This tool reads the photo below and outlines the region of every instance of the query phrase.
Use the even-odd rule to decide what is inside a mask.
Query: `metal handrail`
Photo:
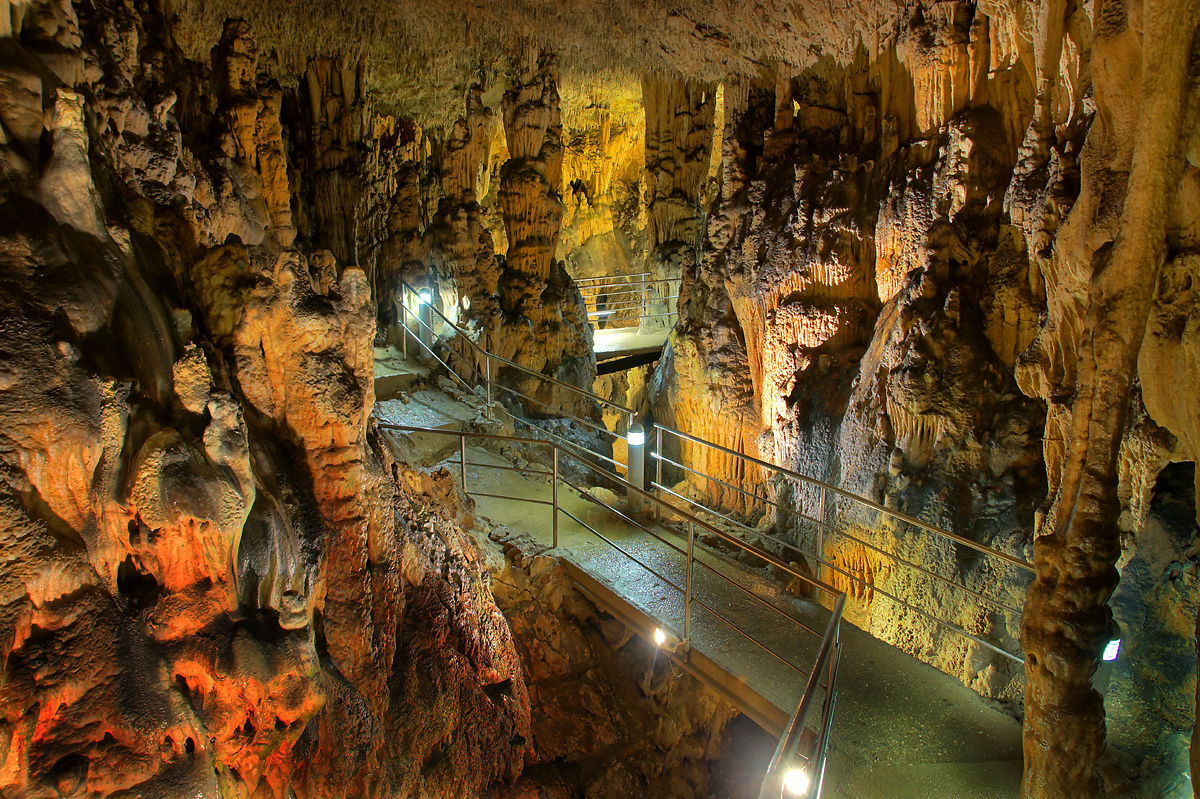
[[[983,600],[1004,611],[1016,614],[1020,611],[957,582],[911,563],[901,556],[864,541],[825,521],[826,491],[860,505],[1027,571],[1032,571],[1032,566],[1021,559],[937,527],[836,486],[663,425],[656,425],[657,445],[651,456],[658,461],[658,480],[651,485],[727,522],[737,523],[723,514],[676,493],[662,484],[662,464],[666,463],[738,492],[756,502],[761,502],[792,514],[803,521],[815,522],[817,526],[817,550],[815,554],[782,539],[764,534],[754,533],[812,559],[821,568],[837,573],[907,608],[940,627],[1018,663],[1024,661],[1008,651],[924,610],[901,598],[837,566],[825,557],[827,531],[863,545],[894,561],[951,587]],[[664,456],[662,442],[664,433],[695,444],[715,450],[818,489],[819,519],[809,516]],[[492,399],[491,362],[503,363],[619,409],[626,415],[629,429],[633,424],[634,412],[585,390],[535,372],[486,351],[435,307],[429,309],[482,357],[487,374],[459,352],[486,387],[489,411]],[[587,450],[549,430],[544,430],[546,435],[585,455],[574,457],[582,462],[590,456],[605,461],[614,467],[606,475],[620,477],[622,471],[629,477],[629,467],[602,453]],[[552,412],[558,410],[509,386],[497,385],[502,390]],[[431,355],[470,390],[470,384],[430,349]],[[601,426],[566,413],[562,415],[598,432],[602,430]],[[602,429],[617,440],[627,440],[627,436]],[[405,283],[401,286],[415,296],[417,291]]]
[[[825,535],[828,530],[868,547],[898,562],[913,567],[920,572],[1009,612],[1020,615],[1021,611],[980,593],[966,586],[930,572],[895,554],[869,544],[826,521],[826,490],[907,522],[988,555],[992,555],[1018,568],[1033,568],[1025,562],[1007,554],[920,521],[906,514],[888,509],[880,504],[789,469],[775,465],[668,427],[656,425],[656,447],[651,456],[657,460],[656,480],[652,481],[651,487],[665,492],[725,521],[812,559],[821,567],[839,574],[901,605],[945,629],[1019,664],[1025,661],[1001,647],[936,616],[840,567],[825,558]],[[687,466],[662,454],[664,432],[727,454],[818,488],[818,517],[814,518],[796,509],[792,509]],[[817,529],[817,552],[810,553],[797,545],[756,530],[751,531],[747,526],[670,489],[662,481],[662,463],[667,463],[738,492],[756,502],[762,502],[791,514],[803,521],[815,522]]]
[[[840,660],[840,624],[845,602],[845,594],[841,594],[837,598],[816,662],[796,711],[790,717],[769,765],[760,790],[759,799],[775,799],[783,796],[788,772],[795,767],[795,758],[809,712],[816,693],[815,689],[823,669],[828,667],[829,673],[822,722],[822,731],[816,745],[815,756],[807,758],[809,766],[820,765],[820,771],[814,782],[812,773],[808,775],[810,785],[816,788],[815,794],[810,787],[804,794],[811,797],[819,797],[823,778],[825,754],[827,750],[828,732],[836,699],[836,676]]]
[[[948,539],[957,543],[985,554],[994,556],[1028,572],[1035,573],[1035,568],[1031,563],[957,534],[929,524],[903,512],[892,509],[846,490],[800,473],[756,458],[682,432],[668,426],[655,424],[656,429],[672,434],[681,439],[708,447],[815,487],[832,492],[853,502]]]
[[[677,312],[669,310],[673,301],[678,301],[683,278],[654,278],[650,272],[608,277],[582,279],[576,282],[587,307],[587,316],[590,321],[614,316],[613,322],[637,322],[654,318],[676,316]],[[646,313],[660,303],[668,308],[667,313]],[[653,287],[655,296],[650,296]],[[604,297],[603,309],[600,301]],[[610,282],[597,282],[604,279]]]
[[[633,410],[592,392],[541,373],[485,350],[462,329],[448,318],[430,302],[430,312],[434,313],[464,341],[488,361],[493,361],[516,369],[535,377],[570,390],[630,416],[635,415]],[[419,293],[402,280],[400,284],[402,288],[418,298]],[[417,322],[423,326],[424,322],[417,316]]]
[[[790,716],[763,781],[760,798],[782,796],[784,767],[793,768],[796,756],[801,755],[810,767],[823,771],[835,704],[837,669],[841,654],[840,627],[846,598],[845,594],[817,577],[799,572],[764,550],[730,535],[700,518],[619,477],[614,478],[629,494],[663,507],[688,523],[685,580],[683,589],[559,504],[559,483],[581,490],[559,474],[560,447],[552,442],[520,436],[423,427],[376,422],[379,429],[457,436],[459,440],[459,455],[460,479],[464,494],[548,505],[552,508],[552,545],[559,546],[559,513],[563,513],[676,590],[684,593],[684,646],[682,658],[689,657],[691,636],[691,606],[695,602],[736,631],[802,675],[804,671],[760,641],[733,620],[693,596],[692,583],[693,563],[697,562],[756,601],[783,613],[749,589],[694,556],[695,526],[700,527],[753,555],[831,595],[834,599],[830,619],[821,638],[821,645],[796,709]],[[548,501],[471,491],[468,482],[467,466],[503,468],[492,464],[472,463],[467,460],[466,442],[469,437],[551,448],[552,499]],[[825,696],[820,723],[812,752],[805,757],[798,752],[806,722],[819,689],[824,689]],[[679,548],[621,511],[596,497],[581,491],[581,495],[619,515],[679,553]],[[819,778],[801,795],[809,799],[819,799],[822,784]],[[788,619],[813,635],[820,635],[794,617],[784,614]]]
[[[606,280],[612,280],[621,277],[638,277],[651,276],[652,272],[633,273],[624,275],[610,275],[573,279],[577,285],[583,283],[589,283]]]

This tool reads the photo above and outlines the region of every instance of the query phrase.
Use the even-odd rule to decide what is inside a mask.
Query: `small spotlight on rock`
[[[1120,649],[1121,639],[1114,639],[1107,644],[1102,655],[1102,660],[1105,662],[1111,662],[1117,659]]]
[[[784,787],[790,794],[798,796],[805,794],[808,790],[810,786],[810,780],[805,770],[798,768],[793,768],[788,771],[784,778]]]
[[[426,304],[430,303],[431,299],[431,293],[428,289],[424,289],[419,292],[419,304]]]
[[[661,628],[655,628],[654,633],[654,639],[656,646],[661,647],[666,641],[666,635]]]

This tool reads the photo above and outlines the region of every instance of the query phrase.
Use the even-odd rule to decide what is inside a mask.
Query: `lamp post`
[[[433,337],[432,318],[432,296],[429,289],[422,289],[418,296],[418,315],[419,325],[418,338],[425,352],[419,356],[423,359],[432,356]]]
[[[630,483],[637,489],[644,491],[645,461],[645,433],[643,427],[636,423],[629,428],[627,437],[628,449],[628,468],[627,477]],[[643,499],[639,493],[631,491],[629,498],[629,505],[631,513],[635,515],[641,513],[643,506]]]

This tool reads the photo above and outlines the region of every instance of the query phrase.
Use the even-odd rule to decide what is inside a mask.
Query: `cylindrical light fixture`
[[[627,479],[637,489],[644,490],[645,462],[645,433],[643,427],[636,423],[629,428],[627,436],[628,450],[628,466]],[[631,513],[637,514],[643,510],[643,497],[635,491],[629,491],[629,506]]]

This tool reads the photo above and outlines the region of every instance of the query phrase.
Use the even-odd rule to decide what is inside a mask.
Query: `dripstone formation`
[[[465,3],[218,0],[2,0],[0,29],[0,794],[16,797],[705,796],[733,708],[630,645],[630,632],[576,595],[554,555],[488,530],[446,472],[413,470],[373,421],[375,347],[399,344],[408,283],[483,347],[529,371],[632,405],[641,417],[825,481],[1034,564],[1036,575],[1002,568],[882,516],[830,501],[846,530],[824,552],[853,624],[948,673],[1024,722],[1026,798],[1093,797],[1133,785],[1145,796],[1184,796],[1196,698],[1197,477],[1200,407],[1200,0],[850,0],[834,3]],[[642,274],[679,281],[668,341],[655,366],[597,379],[593,332],[577,279]],[[812,551],[814,530],[735,489],[815,514],[818,492],[717,450],[688,446],[668,452],[729,485],[667,471],[678,492],[719,505],[757,533]],[[617,430],[626,422],[516,367],[491,375],[536,401],[505,400],[512,415],[545,426],[564,411]],[[1118,635],[1129,662],[1103,699],[1090,685],[1104,645]],[[885,551],[1024,612],[997,611],[929,583]],[[1023,667],[930,622],[927,613],[1025,658]],[[776,545],[804,570],[818,565]]]

